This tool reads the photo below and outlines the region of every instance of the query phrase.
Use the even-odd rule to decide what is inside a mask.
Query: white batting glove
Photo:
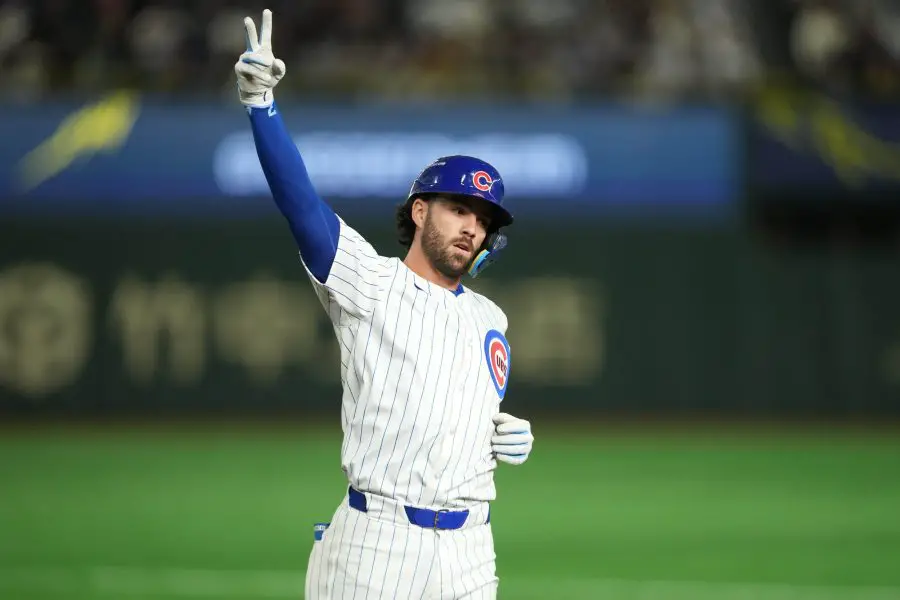
[[[272,24],[272,11],[266,8],[262,14],[261,29],[258,37],[254,21],[249,17],[245,17],[244,22],[246,33],[247,49],[239,58],[234,68],[236,73],[240,102],[249,107],[270,107],[274,101],[273,90],[286,73],[286,67],[283,61],[274,57],[271,44]]]
[[[492,418],[495,425],[495,433],[492,437],[491,446],[497,460],[515,465],[520,465],[526,461],[532,449],[534,439],[529,421],[517,418],[505,413],[499,413]]]

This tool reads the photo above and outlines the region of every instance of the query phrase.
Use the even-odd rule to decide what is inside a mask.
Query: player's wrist
[[[274,102],[274,95],[273,90],[247,91],[239,89],[239,100],[245,107],[252,108],[270,108]]]

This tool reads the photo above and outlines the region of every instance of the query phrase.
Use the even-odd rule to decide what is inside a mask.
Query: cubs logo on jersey
[[[503,334],[496,330],[491,330],[486,334],[484,346],[485,356],[489,372],[499,397],[503,398],[507,389],[510,366],[510,354],[509,345]]]

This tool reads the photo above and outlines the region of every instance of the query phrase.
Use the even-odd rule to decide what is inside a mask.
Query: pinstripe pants
[[[486,512],[473,511],[463,528],[455,530],[431,530],[412,525],[396,506],[381,505],[379,499],[370,499],[368,512],[362,512],[350,507],[346,497],[335,513],[321,540],[314,542],[307,569],[305,592],[305,600],[374,600],[378,599],[491,600],[496,599],[498,582],[495,569],[495,557],[491,525],[485,523]]]

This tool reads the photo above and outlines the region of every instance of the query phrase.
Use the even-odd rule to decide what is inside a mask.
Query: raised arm
[[[267,8],[263,13],[259,36],[252,18],[244,19],[247,47],[235,65],[240,102],[247,108],[260,163],[277,206],[288,222],[304,265],[316,284],[338,303],[344,313],[360,317],[370,312],[379,288],[384,262],[362,236],[342,221],[314,189],[303,160],[282,119],[274,100],[273,90],[286,72],[285,64],[273,55],[271,40],[272,30],[272,13]]]
[[[336,214],[317,194],[309,178],[304,162],[285,125],[274,102],[273,90],[287,70],[282,60],[274,58],[271,44],[272,12],[265,9],[258,38],[254,21],[248,17],[244,20],[248,47],[235,65],[240,101],[247,107],[259,160],[276,204],[288,222],[304,263],[317,280],[324,283],[329,275],[337,250],[340,225]]]
[[[269,108],[249,108],[250,120],[259,160],[276,204],[288,222],[304,263],[319,282],[324,283],[327,279],[336,255],[340,230],[339,219],[330,206],[318,196],[309,178],[301,156],[273,103]]]

